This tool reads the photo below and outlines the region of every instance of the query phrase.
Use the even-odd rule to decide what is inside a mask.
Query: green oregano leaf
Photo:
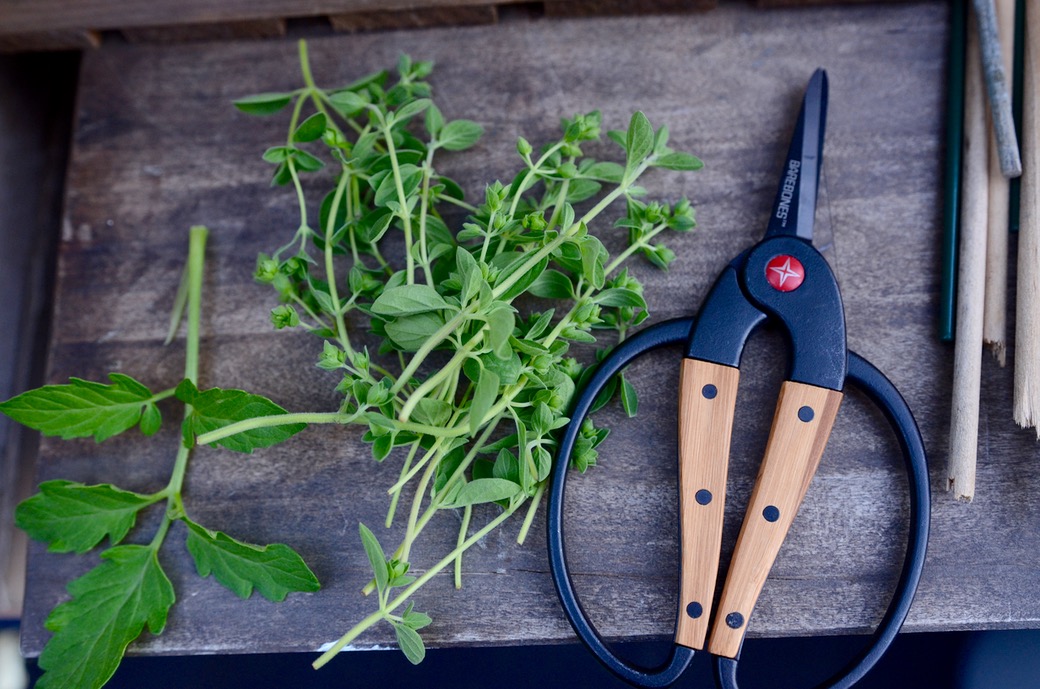
[[[470,505],[494,502],[513,499],[522,492],[521,486],[513,481],[500,478],[481,478],[468,482],[460,491],[451,507],[462,507]]]
[[[372,312],[380,316],[393,317],[421,313],[449,308],[449,306],[442,296],[431,286],[414,284],[400,286],[387,289],[375,300],[371,307]]]
[[[483,424],[484,419],[497,397],[501,378],[494,372],[482,366],[470,406],[469,415],[469,427],[471,435],[475,435]]]
[[[393,625],[397,641],[402,651],[408,660],[413,664],[418,664],[422,662],[425,656],[425,647],[421,637],[415,629],[405,623],[399,623],[395,622]]]
[[[189,530],[186,546],[192,556],[200,576],[205,577],[212,574],[217,581],[243,599],[249,598],[254,589],[270,601],[282,601],[289,592],[313,592],[319,590],[320,585],[316,577],[298,554],[288,546],[281,544],[258,546],[235,540],[223,532],[210,530],[185,518],[184,522]]]
[[[484,133],[484,128],[479,124],[470,120],[460,119],[449,122],[443,126],[437,138],[437,144],[444,149],[452,151],[460,151],[472,147]]]
[[[323,113],[319,112],[310,116],[299,125],[293,135],[293,140],[302,143],[313,141],[319,139],[324,133],[327,127],[327,116]]]
[[[637,166],[652,152],[654,143],[654,134],[653,129],[648,119],[640,110],[632,115],[626,135],[626,168],[632,170]]]
[[[86,485],[65,480],[52,480],[40,484],[38,493],[19,504],[15,512],[15,524],[35,540],[46,542],[50,552],[87,552],[108,536],[112,545],[118,544],[134,525],[138,511],[157,501],[150,497],[123,490],[109,484]]]
[[[670,170],[683,171],[693,171],[700,170],[704,165],[700,159],[690,154],[679,152],[672,152],[658,157],[652,165]]]
[[[633,385],[622,375],[620,378],[620,393],[622,406],[628,417],[636,417],[638,408],[638,400],[636,391]]]
[[[389,581],[389,573],[385,554],[375,535],[363,524],[359,522],[359,531],[363,546],[373,572],[377,589],[381,593],[385,590]]]
[[[243,112],[253,115],[264,116],[274,114],[286,106],[291,101],[292,95],[287,93],[262,93],[249,96],[233,101],[234,106]]]

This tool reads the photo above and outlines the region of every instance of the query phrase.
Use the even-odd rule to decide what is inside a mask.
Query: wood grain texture
[[[487,24],[494,24],[497,20],[497,8],[493,5],[464,6],[422,7],[412,9],[364,11],[329,15],[329,20],[334,30],[347,32],[413,28],[425,28],[439,26],[465,26]]]
[[[991,144],[989,148],[987,207],[987,227],[984,316],[983,321],[983,340],[1002,367],[1006,362],[1007,333],[1008,256],[1010,197],[1010,182],[1001,172],[998,150]],[[1014,46],[1015,0],[996,0],[997,21],[1005,74],[1012,74]],[[1009,91],[1012,80],[1008,79]]]
[[[681,551],[681,581],[676,642],[694,649],[703,649],[713,606],[720,556],[725,503],[725,492],[735,409],[740,373],[737,368],[685,358],[681,364],[679,406],[679,484]]]
[[[818,466],[829,437],[843,396],[841,392],[786,380],[781,387],[766,449],[734,549],[730,566],[717,610],[708,649],[713,654],[733,658],[737,657],[758,597],[784,540],[796,516]]]
[[[979,424],[986,272],[988,201],[988,148],[990,144],[977,22],[973,13],[969,18],[966,58],[964,135],[962,159],[962,182],[958,258],[955,346],[947,489],[961,500],[970,501],[974,498],[979,439]]]
[[[1016,290],[1018,324],[1015,333],[1014,418],[1024,428],[1034,427],[1040,440],[1040,101],[1037,84],[1040,79],[1040,9],[1034,4],[1026,9],[1026,36],[1024,49],[1023,110],[1022,119],[1024,170],[1021,186],[1020,225],[1018,240],[1018,276]]]
[[[476,198],[488,181],[513,177],[518,134],[539,145],[557,132],[559,117],[599,107],[607,128],[622,128],[635,108],[670,127],[672,146],[698,154],[707,166],[693,175],[657,171],[645,181],[651,198],[692,198],[700,227],[667,241],[679,256],[668,273],[637,265],[654,320],[693,313],[719,271],[763,232],[805,83],[818,65],[829,69],[830,104],[817,229],[843,289],[850,346],[890,376],[915,412],[931,455],[933,485],[942,486],[948,442],[951,352],[934,338],[938,293],[941,157],[947,7],[939,1],[876,6],[759,11],[737,2],[700,15],[585,19],[330,37],[310,43],[315,79],[329,87],[394,64],[400,52],[435,61],[434,95],[446,117],[476,119],[487,129],[474,155],[445,156],[443,170]],[[180,46],[106,46],[85,55],[66,204],[49,382],[123,371],[156,388],[178,378],[184,363],[178,347],[161,347],[192,223],[212,228],[203,320],[202,384],[244,388],[271,396],[291,411],[336,409],[335,378],[312,366],[321,344],[303,334],[272,332],[267,318],[275,296],[251,280],[255,255],[287,242],[298,221],[291,192],[271,189],[262,151],[284,140],[284,120],[248,118],[228,105],[236,96],[298,87],[295,42],[275,41]],[[382,529],[386,488],[396,479],[400,458],[373,464],[359,428],[312,428],[282,445],[246,458],[221,451],[200,453],[188,470],[187,510],[244,541],[289,543],[310,563],[325,588],[318,594],[290,596],[283,604],[240,600],[211,580],[199,580],[174,528],[163,562],[181,593],[162,637],[144,637],[130,652],[143,654],[313,652],[373,609],[358,591],[371,576],[356,533],[361,520],[391,543],[402,528]],[[614,406],[600,412],[596,423],[612,428],[594,471],[568,482],[567,539],[571,568],[588,614],[608,638],[672,638],[678,597],[677,351],[661,351],[635,363],[628,374],[640,393],[640,416],[630,420]],[[854,390],[848,391],[819,470],[759,599],[749,635],[768,636],[868,632],[881,617],[902,557],[908,507],[898,450],[881,416]],[[1040,449],[1011,422],[1010,373],[987,361],[982,392],[981,445],[976,500],[968,507],[936,490],[929,558],[908,630],[1026,627],[1040,625],[1040,500]],[[449,574],[434,579],[416,603],[437,621],[423,633],[432,647],[573,641],[548,575],[541,519],[520,548],[509,526],[467,556],[463,590],[455,592]],[[783,368],[783,338],[763,331],[744,353],[728,481],[723,553],[730,553],[764,446]],[[177,431],[169,422],[156,443],[131,434],[99,446],[90,441],[42,442],[38,477],[117,482],[142,493],[162,488],[172,463]],[[93,564],[93,558],[51,554],[33,543],[22,628],[24,651],[35,656],[45,643],[44,615],[66,596],[64,584]],[[448,512],[430,524],[412,565],[421,571],[455,543],[458,517]],[[358,639],[356,649],[394,643],[388,626]],[[588,152],[617,161],[617,148],[605,142]],[[605,243],[615,252],[624,239],[613,235]],[[350,667],[348,656],[323,671]],[[135,538],[149,537],[147,518]]]

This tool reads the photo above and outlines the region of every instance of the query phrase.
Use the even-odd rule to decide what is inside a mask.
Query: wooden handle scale
[[[787,380],[781,388],[769,440],[731,562],[708,647],[711,653],[733,658],[738,654],[752,609],[820,461],[842,398],[841,392]],[[739,376],[738,368],[686,358],[681,362],[679,411],[680,493],[682,574],[676,644],[703,650],[709,629],[720,558],[728,463]]]
[[[708,650],[715,655],[735,658],[739,652],[751,613],[782,543],[801,504],[825,448],[843,395],[839,391],[788,381],[782,385],[765,454],[734,551],[716,615]]]
[[[703,648],[709,625],[720,557],[726,481],[739,372],[738,368],[685,358],[680,373],[679,423],[681,542],[681,572],[680,609],[676,633],[676,643],[698,650]]]

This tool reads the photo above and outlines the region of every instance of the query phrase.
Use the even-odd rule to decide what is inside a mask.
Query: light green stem
[[[239,421],[197,436],[197,444],[206,445],[243,432],[277,426],[300,423],[310,424],[331,423],[346,424],[357,418],[357,414],[348,414],[341,412],[305,412],[301,413],[290,413],[256,417]]]
[[[481,529],[460,544],[452,551],[402,591],[399,595],[382,606],[380,610],[369,615],[354,626],[316,660],[311,664],[315,669],[319,669],[329,662],[338,653],[366,630],[385,618],[406,602],[414,593],[431,579],[454,562],[458,555],[479,541],[505,521],[523,504],[524,500],[518,500]]]
[[[189,232],[188,274],[188,309],[184,377],[193,384],[197,384],[199,364],[201,310],[201,295],[204,269],[205,249],[208,232],[205,226],[192,226]],[[170,479],[164,491],[167,498],[167,509],[163,519],[149,546],[157,550],[163,541],[172,521],[183,514],[183,508],[181,494],[191,451],[182,441],[178,449]],[[191,405],[185,404],[185,418],[189,417],[193,411]]]

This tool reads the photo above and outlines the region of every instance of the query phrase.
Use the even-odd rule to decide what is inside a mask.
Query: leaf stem
[[[358,414],[348,414],[341,412],[302,412],[270,415],[251,418],[233,423],[197,436],[197,443],[201,445],[207,445],[243,432],[276,426],[300,423],[311,424],[333,423],[344,424],[356,419]]]
[[[362,633],[383,619],[394,610],[404,604],[413,594],[433,577],[452,564],[459,555],[496,528],[505,521],[523,504],[524,500],[517,500],[490,522],[463,542],[407,587],[395,598],[389,601],[378,610],[360,621],[311,664],[314,669],[320,669],[345,647]]]

